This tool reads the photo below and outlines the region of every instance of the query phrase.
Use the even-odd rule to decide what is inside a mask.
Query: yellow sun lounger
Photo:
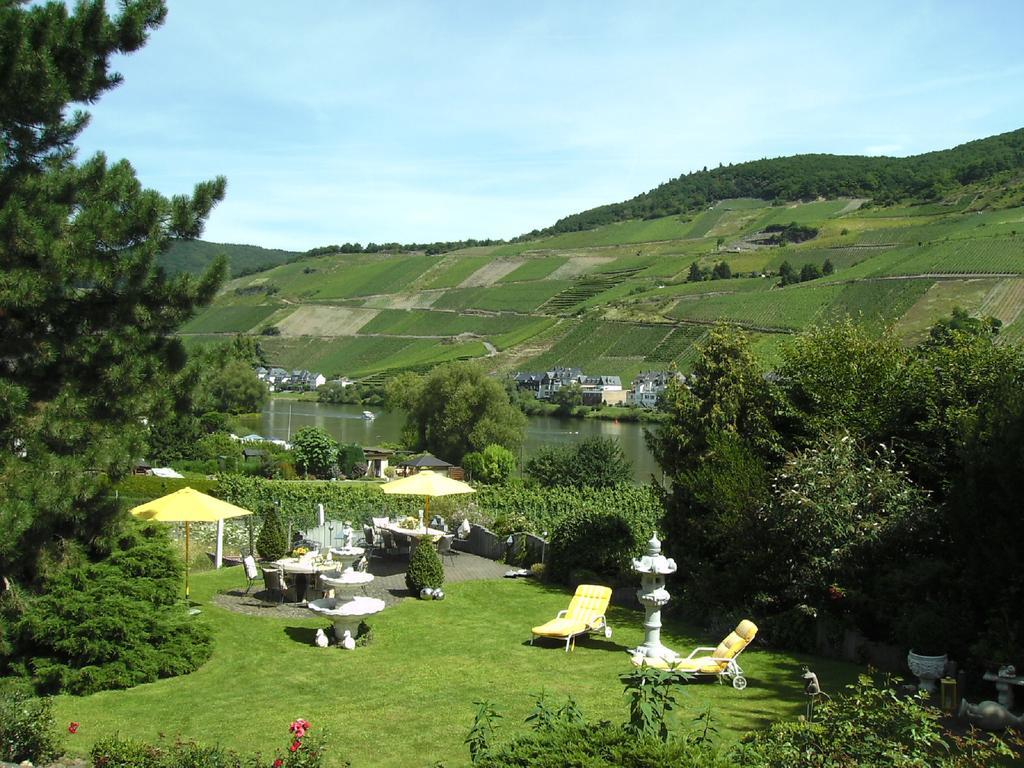
[[[606,622],[605,613],[611,597],[611,588],[592,585],[579,585],[567,609],[559,612],[556,618],[532,629],[531,645],[537,636],[565,640],[567,653],[574,644],[575,638],[579,635],[603,631],[605,637],[611,637],[611,629]]]
[[[757,633],[757,627],[751,620],[744,620],[716,647],[697,647],[686,657],[682,657],[674,661],[668,661],[661,659],[643,659],[647,665],[661,669],[671,669],[690,673],[696,675],[716,675],[721,683],[724,678],[730,679],[734,689],[742,690],[746,687],[747,681],[736,659],[750,643]],[[708,650],[713,653],[707,655]]]

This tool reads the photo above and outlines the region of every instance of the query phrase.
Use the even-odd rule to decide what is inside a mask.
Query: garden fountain
[[[661,555],[661,544],[655,533],[648,542],[647,554],[641,558],[633,560],[633,570],[641,575],[641,587],[637,592],[637,597],[645,607],[645,617],[644,621],[645,639],[641,645],[630,651],[633,664],[639,666],[645,663],[652,666],[664,667],[679,659],[680,655],[663,645],[660,640],[661,620],[661,609],[671,598],[665,587],[665,576],[676,571],[677,567],[675,561]]]
[[[347,631],[350,637],[356,637],[361,622],[367,617],[383,610],[386,604],[383,600],[355,594],[356,590],[363,588],[374,580],[374,576],[368,572],[355,570],[353,564],[363,556],[364,550],[358,547],[346,547],[339,549],[331,549],[331,554],[342,565],[342,570],[334,575],[322,574],[320,578],[322,585],[333,590],[334,596],[311,601],[306,606],[316,614],[332,621],[336,639],[340,642],[344,640]]]

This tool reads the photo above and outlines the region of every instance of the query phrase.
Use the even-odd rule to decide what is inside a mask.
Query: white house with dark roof
[[[633,380],[632,387],[627,394],[626,401],[627,405],[634,405],[646,408],[652,408],[656,407],[661,396],[667,387],[669,382],[675,379],[683,382],[686,378],[678,372],[656,371],[639,373]]]

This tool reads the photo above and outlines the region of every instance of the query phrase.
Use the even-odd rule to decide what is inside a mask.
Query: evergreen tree
[[[704,275],[697,261],[695,261],[690,264],[687,280],[689,282],[699,282],[704,280]]]
[[[800,281],[799,275],[788,261],[783,261],[779,269],[780,285],[783,286],[791,285]]]
[[[712,280],[726,279],[730,279],[732,276],[731,268],[724,260],[715,265],[712,271]]]
[[[809,263],[805,263],[801,269],[800,276],[800,282],[804,282],[816,279],[821,277],[821,272],[817,266],[817,265]]]
[[[87,123],[88,114],[70,107],[95,101],[122,79],[108,68],[110,56],[138,50],[167,14],[162,0],[125,0],[118,16],[108,16],[102,0],[77,3],[73,12],[61,1],[44,4],[0,3],[0,44],[4,62],[0,78],[0,446],[0,576],[36,583],[47,563],[107,551],[106,535],[118,513],[107,486],[128,472],[144,447],[146,416],[158,408],[184,410],[188,403],[160,388],[186,361],[182,346],[170,334],[201,305],[211,300],[225,272],[220,260],[202,277],[168,278],[154,263],[173,238],[197,238],[207,216],[225,192],[224,178],[199,184],[193,194],[166,198],[141,186],[127,161],[110,164],[102,153],[78,163],[73,143]]]
[[[256,541],[256,551],[263,560],[268,561],[280,559],[289,552],[289,544],[285,530],[276,508],[270,507],[264,512],[262,525]]]
[[[823,275],[827,276],[833,274],[835,270],[834,266],[830,259],[826,258],[822,266],[822,271]]]

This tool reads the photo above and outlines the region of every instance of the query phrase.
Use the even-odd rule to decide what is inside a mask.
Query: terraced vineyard
[[[558,314],[564,314],[580,304],[624,282],[630,277],[640,271],[644,267],[627,267],[609,271],[595,273],[589,278],[581,280],[550,298],[537,309],[542,312]]]
[[[445,254],[342,254],[304,258],[230,282],[212,306],[180,330],[189,345],[209,343],[232,333],[256,333],[267,324],[279,325],[281,337],[259,337],[271,363],[320,370],[328,376],[385,377],[402,370],[421,370],[448,359],[477,358],[493,373],[577,365],[590,374],[620,375],[626,384],[634,373],[675,365],[684,372],[694,363],[695,345],[715,322],[737,323],[752,332],[752,346],[767,368],[775,364],[795,331],[837,318],[850,316],[877,330],[891,325],[909,344],[923,337],[933,322],[959,305],[973,313],[1000,317],[1006,343],[1024,342],[1024,208],[983,208],[992,195],[982,190],[925,206],[861,207],[861,200],[833,200],[777,205],[751,199],[729,200],[688,215],[621,223],[524,242],[466,249]],[[815,228],[818,236],[801,244],[766,246],[749,237],[768,226],[794,222]],[[799,271],[805,263],[821,267],[827,258],[835,274],[779,289],[776,271],[785,260]],[[707,275],[723,261],[730,267],[733,278],[688,282],[693,263]]]

